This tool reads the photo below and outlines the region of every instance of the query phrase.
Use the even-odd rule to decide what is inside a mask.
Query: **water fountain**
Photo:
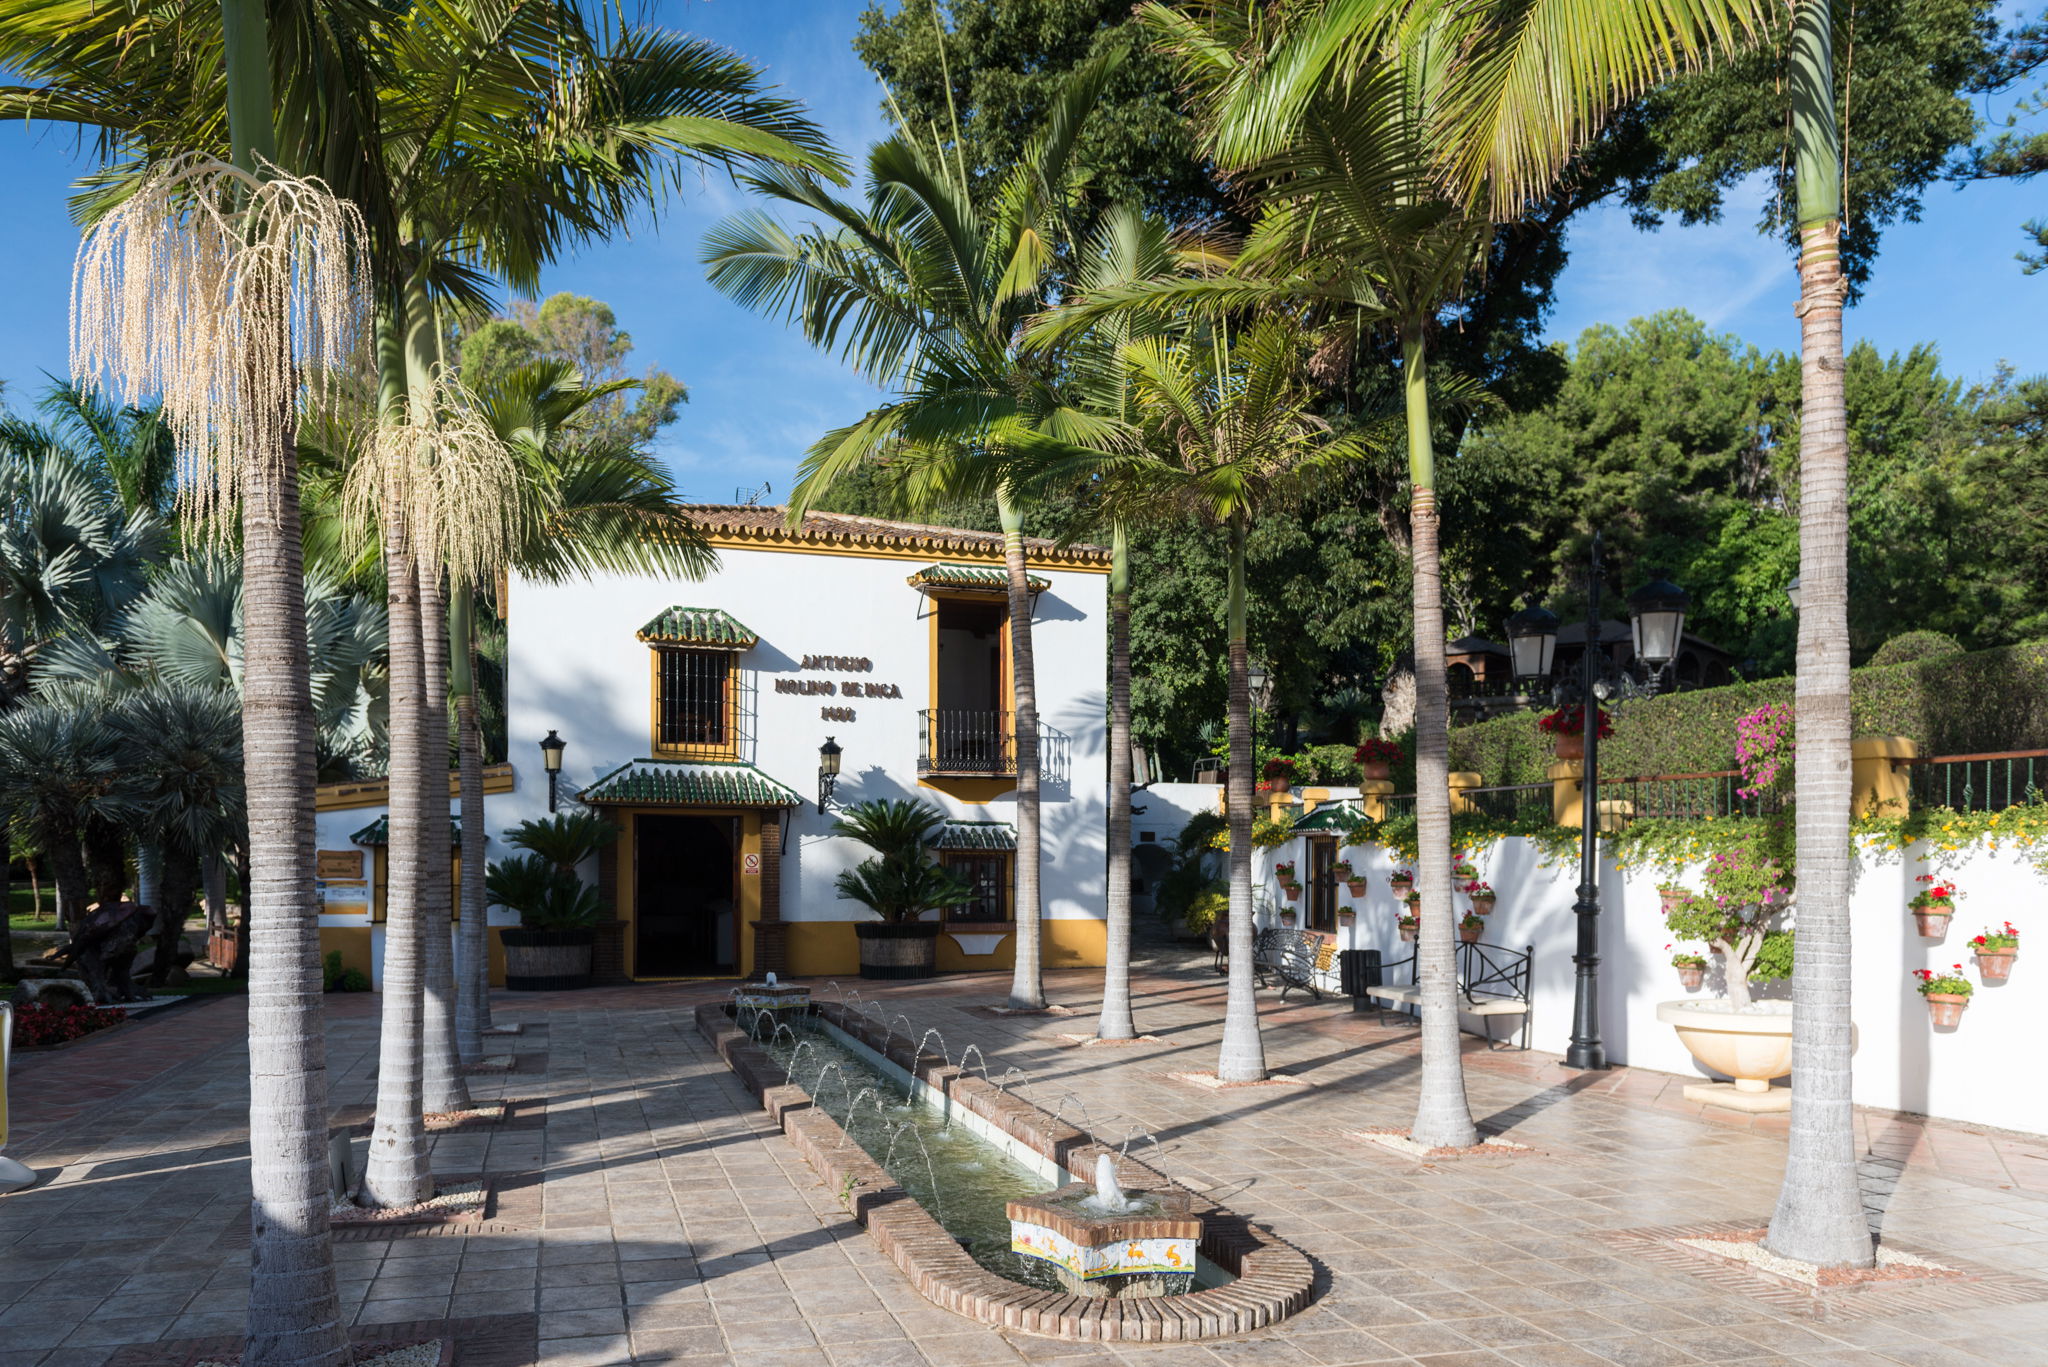
[[[1072,1183],[1039,1197],[1007,1202],[1013,1252],[1049,1264],[1066,1290],[1078,1295],[1112,1299],[1172,1295],[1186,1292],[1193,1284],[1203,1223],[1190,1212],[1190,1197],[1184,1192],[1126,1194],[1118,1182],[1114,1157],[1098,1154],[1094,1185]]]
[[[758,1012],[808,1011],[811,1001],[811,991],[807,986],[779,983],[775,972],[768,972],[760,982],[748,982],[732,990],[731,995],[738,1009],[751,1009]]]

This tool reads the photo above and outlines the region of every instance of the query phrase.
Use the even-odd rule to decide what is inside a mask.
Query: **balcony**
[[[962,709],[927,709],[919,712],[919,748],[917,765],[920,775],[979,777],[1016,777],[1017,769],[1011,712]]]

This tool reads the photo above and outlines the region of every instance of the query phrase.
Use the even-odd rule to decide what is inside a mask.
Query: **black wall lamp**
[[[818,794],[817,809],[819,814],[824,814],[840,774],[842,749],[830,736],[819,749]]]
[[[557,788],[566,742],[559,737],[555,729],[550,729],[546,737],[538,743],[542,753],[543,763],[548,779],[548,811],[553,814],[557,809]]]

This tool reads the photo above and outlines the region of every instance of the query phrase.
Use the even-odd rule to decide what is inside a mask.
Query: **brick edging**
[[[1232,1212],[1191,1194],[1190,1211],[1204,1220],[1201,1253],[1238,1278],[1225,1286],[1165,1298],[1104,1299],[1040,1290],[1001,1277],[981,1266],[858,1145],[844,1143],[845,1133],[759,1046],[736,1028],[721,1001],[696,1008],[697,1028],[889,1258],[927,1299],[948,1310],[999,1327],[1068,1340],[1162,1342],[1229,1337],[1269,1325],[1307,1308],[1315,1274],[1309,1257]],[[817,1014],[995,1127],[1084,1180],[1091,1179],[1097,1154],[1110,1153],[1128,1190],[1159,1190],[1172,1186],[1163,1173],[1093,1143],[1085,1133],[929,1054],[914,1056],[910,1040],[892,1040],[865,1017],[832,1003],[818,1003]]]

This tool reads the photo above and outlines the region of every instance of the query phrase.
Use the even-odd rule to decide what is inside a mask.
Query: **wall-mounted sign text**
[[[773,685],[777,693],[811,696],[834,696],[850,698],[898,699],[904,697],[898,684],[854,679],[813,679],[777,678]],[[842,673],[867,673],[873,670],[872,660],[866,657],[814,654],[803,656],[799,668],[803,671],[828,671]],[[825,709],[821,714],[828,720],[852,720],[851,714],[841,717],[831,715],[834,709]]]

